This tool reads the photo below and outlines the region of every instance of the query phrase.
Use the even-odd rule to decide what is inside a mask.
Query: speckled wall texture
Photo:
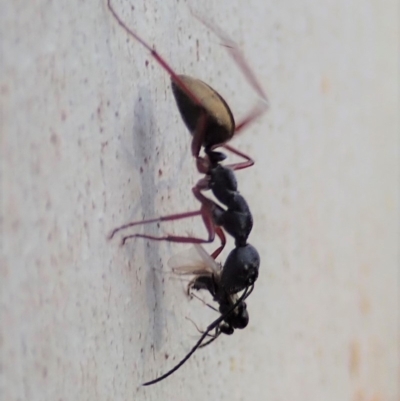
[[[118,238],[106,240],[111,229],[126,222],[199,208],[190,190],[199,178],[190,153],[190,137],[177,112],[167,75],[140,45],[128,37],[109,12],[105,1],[43,1],[1,0],[0,5],[0,145],[1,157],[0,318],[0,399],[6,401],[78,401],[83,400],[260,401],[399,401],[399,105],[399,12],[396,0],[190,1],[112,0],[125,22],[155,46],[179,73],[198,77],[217,89],[230,105],[238,121],[257,101],[257,96],[216,37],[190,15],[188,4],[220,25],[238,43],[270,98],[270,111],[231,142],[256,160],[255,166],[237,173],[240,191],[248,201],[254,216],[254,227],[249,240],[261,254],[260,276],[248,303],[250,326],[197,352],[179,372],[153,387],[139,387],[169,369],[192,347],[199,335],[188,316],[202,329],[217,316],[215,312],[185,295],[186,284],[169,273],[168,258],[189,246],[136,240],[121,248]],[[200,218],[131,229],[153,235],[169,233],[206,235]],[[229,238],[227,251],[234,246]]]

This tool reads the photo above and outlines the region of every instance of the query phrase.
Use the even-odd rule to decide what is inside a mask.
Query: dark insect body
[[[234,42],[216,27],[196,16],[204,24],[220,38],[230,54],[260,97],[260,101],[239,124],[235,124],[233,114],[224,99],[212,88],[202,81],[185,75],[178,75],[158,53],[122,21],[108,0],[108,8],[120,26],[132,37],[150,52],[152,56],[171,77],[172,89],[180,114],[192,137],[191,152],[196,161],[197,170],[204,175],[191,190],[201,205],[200,210],[170,215],[147,220],[131,222],[114,229],[110,236],[110,240],[118,232],[129,227],[157,222],[178,220],[201,215],[208,234],[208,238],[172,235],[158,236],[135,234],[123,236],[122,245],[129,239],[135,238],[182,243],[200,244],[213,242],[217,234],[222,244],[208,257],[212,260],[216,259],[226,244],[224,230],[235,239],[235,247],[229,254],[223,267],[219,270],[211,272],[204,268],[196,273],[177,273],[181,274],[193,274],[197,277],[189,284],[193,290],[207,290],[218,304],[221,316],[208,326],[197,343],[181,362],[165,374],[152,381],[143,384],[148,385],[161,381],[181,367],[197,349],[215,340],[221,333],[232,334],[234,330],[246,327],[248,323],[248,315],[245,300],[251,293],[258,275],[260,260],[257,250],[246,242],[253,226],[253,219],[247,202],[239,192],[234,171],[252,166],[255,162],[247,155],[227,144],[231,139],[267,110],[268,100],[258,81]],[[245,160],[228,166],[220,164],[227,155],[214,149],[221,147]],[[210,189],[215,197],[225,208],[202,194]],[[212,338],[203,344],[207,336]],[[204,152],[204,156],[200,156],[201,148]],[[242,296],[236,295],[243,290]],[[214,335],[208,334],[215,329]]]
[[[227,293],[220,287],[223,269],[204,249],[201,245],[195,245],[189,252],[196,251],[191,257],[191,262],[182,263],[180,254],[172,257],[169,263],[175,273],[179,275],[192,275],[196,276],[188,283],[188,294],[190,295],[193,290],[207,290],[212,295],[214,300],[220,305],[218,310],[207,304],[212,309],[220,313],[220,317],[210,324],[192,349],[182,360],[171,369],[161,376],[142,385],[146,386],[151,385],[163,380],[172,374],[182,366],[193,354],[197,349],[206,346],[214,341],[222,334],[231,335],[235,329],[243,329],[248,325],[249,317],[245,300],[253,290],[254,284],[247,286],[241,295],[231,294]],[[208,341],[204,342],[207,337],[211,337]],[[215,334],[208,334],[213,331]]]
[[[177,364],[171,369],[164,374],[153,380],[143,383],[143,386],[146,386],[158,383],[171,375],[179,369],[193,354],[200,347],[208,344],[216,338],[218,337],[219,333],[212,336],[212,340],[208,342],[203,344],[203,340],[204,341],[211,331],[220,329],[221,330],[224,320],[230,322],[227,324],[231,323],[229,317],[234,311],[237,307],[239,309],[245,307],[245,300],[251,293],[253,291],[254,285],[253,285],[246,288],[242,294],[230,308],[223,314],[208,326],[199,339],[195,345],[187,355]]]
[[[216,333],[213,337],[212,341],[216,339],[220,333],[231,335],[235,329],[242,329],[247,326],[249,319],[246,305],[244,301],[230,313],[226,314],[238,299],[236,292],[231,292],[226,285],[224,273],[226,269],[227,264],[223,267],[210,256],[201,245],[197,245],[181,254],[187,255],[185,259],[179,254],[172,257],[168,263],[174,273],[181,275],[192,275],[195,277],[189,282],[187,291],[189,296],[193,295],[192,291],[207,290],[216,302],[220,305],[218,310],[206,303],[206,305],[225,316],[224,319],[216,329]]]

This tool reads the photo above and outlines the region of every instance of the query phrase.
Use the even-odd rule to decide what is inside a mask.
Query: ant
[[[254,283],[245,287],[243,294],[239,297],[235,294],[232,295],[225,292],[221,286],[223,268],[204,249],[201,245],[195,244],[194,248],[197,254],[200,259],[196,260],[192,259],[188,262],[183,263],[178,259],[182,256],[176,255],[170,259],[169,264],[174,272],[180,275],[196,275],[189,283],[187,291],[190,296],[192,290],[208,290],[215,300],[219,305],[219,310],[206,303],[210,308],[220,313],[220,317],[210,324],[192,349],[182,360],[171,369],[164,374],[153,380],[142,384],[145,386],[151,385],[163,380],[179,369],[193,354],[198,349],[206,346],[217,339],[220,334],[232,335],[235,329],[243,329],[248,325],[249,317],[245,300],[251,293],[254,288]],[[204,343],[203,342],[208,335],[211,339]],[[215,329],[215,334],[211,335],[209,333]]]
[[[111,0],[107,0],[108,8],[120,26],[132,37],[148,50],[157,63],[170,75],[173,93],[182,118],[192,136],[191,152],[196,161],[197,170],[205,175],[192,189],[193,194],[201,204],[200,210],[160,217],[152,219],[127,223],[113,230],[110,239],[118,232],[129,227],[156,222],[177,220],[201,215],[209,237],[205,239],[189,236],[168,235],[161,237],[139,234],[128,235],[122,238],[122,245],[130,238],[143,238],[153,240],[195,244],[202,249],[199,244],[213,242],[217,234],[222,244],[210,255],[206,254],[214,263],[226,244],[226,239],[223,229],[235,239],[235,249],[230,252],[223,267],[215,270],[204,268],[197,272],[185,273],[180,274],[192,274],[196,276],[189,285],[188,292],[192,288],[196,290],[207,289],[218,304],[221,316],[209,325],[191,351],[172,369],[158,378],[142,385],[154,384],[166,378],[182,366],[197,349],[214,341],[221,333],[232,334],[234,330],[246,327],[249,319],[245,300],[252,292],[257,278],[260,260],[257,250],[246,242],[253,225],[253,219],[247,202],[237,189],[237,183],[234,171],[251,167],[255,163],[249,156],[227,144],[236,135],[268,109],[268,99],[250,68],[235,44],[220,30],[197,16],[199,20],[218,36],[261,99],[260,104],[256,105],[240,123],[236,124],[230,108],[222,97],[212,88],[200,80],[184,75],[177,75],[166,61],[149,45],[123,22],[111,5]],[[215,151],[220,146],[245,160],[225,167],[221,163],[227,156],[221,152]],[[201,194],[206,190],[211,190],[217,200],[226,206],[226,210],[215,202]],[[210,335],[212,339],[203,344],[204,339]],[[200,156],[200,152],[203,147],[205,156]],[[215,329],[215,335],[208,334]],[[243,290],[242,296],[236,294]]]
[[[259,256],[255,248],[246,242],[253,225],[253,219],[247,202],[237,189],[237,182],[233,171],[253,166],[254,161],[247,155],[227,144],[229,140],[251,122],[265,112],[268,107],[268,99],[249,66],[233,41],[217,28],[197,16],[196,17],[219,37],[262,100],[239,124],[235,124],[233,115],[224,99],[212,88],[200,80],[183,75],[176,74],[165,60],[149,45],[123,22],[108,0],[108,8],[120,26],[132,37],[148,50],[152,56],[171,77],[173,93],[183,120],[193,137],[191,147],[192,154],[195,158],[198,171],[205,175],[192,189],[193,194],[201,204],[200,210],[160,217],[152,219],[127,223],[113,230],[110,239],[118,232],[129,227],[156,222],[177,220],[201,215],[208,234],[208,239],[171,235],[159,237],[141,234],[134,234],[123,237],[122,244],[132,238],[142,238],[160,241],[200,244],[213,242],[216,234],[222,243],[211,255],[215,260],[222,251],[227,242],[222,228],[235,239],[235,248],[228,256],[221,278],[221,285],[229,295],[241,291],[258,278]],[[218,147],[222,147],[245,160],[241,162],[225,166],[220,164],[227,156],[221,152],[214,151]],[[228,208],[226,210],[201,193],[206,190],[211,190],[216,198]],[[200,151],[203,146],[205,157],[200,156]]]

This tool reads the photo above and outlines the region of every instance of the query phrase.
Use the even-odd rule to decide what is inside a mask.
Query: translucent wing
[[[206,251],[201,245],[197,244],[188,249],[171,257],[168,262],[169,268],[170,266],[174,273],[181,275],[219,275],[221,271],[221,267]]]

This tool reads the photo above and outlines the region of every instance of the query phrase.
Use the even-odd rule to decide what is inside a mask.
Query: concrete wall
[[[217,21],[239,44],[271,99],[271,111],[232,143],[255,158],[256,166],[237,174],[241,191],[250,203],[256,223],[250,239],[262,256],[260,277],[248,304],[251,319],[249,327],[198,352],[178,373],[154,387],[144,388],[139,385],[167,370],[189,350],[199,335],[187,316],[204,328],[216,315],[194,299],[189,302],[184,295],[185,284],[168,274],[167,260],[186,246],[136,240],[123,248],[106,238],[111,229],[127,221],[198,208],[189,190],[198,178],[189,153],[190,138],[180,119],[170,90],[169,77],[116,23],[103,1],[0,1],[1,288],[1,400],[27,400],[175,400],[394,401],[399,399],[399,153],[398,4],[393,0],[275,1],[247,0],[190,2],[203,14]],[[214,35],[191,17],[185,1],[114,0],[115,7],[128,24],[153,44],[178,71],[206,80],[227,99],[239,120],[257,99]],[[148,233],[204,231],[200,220],[139,228]]]

